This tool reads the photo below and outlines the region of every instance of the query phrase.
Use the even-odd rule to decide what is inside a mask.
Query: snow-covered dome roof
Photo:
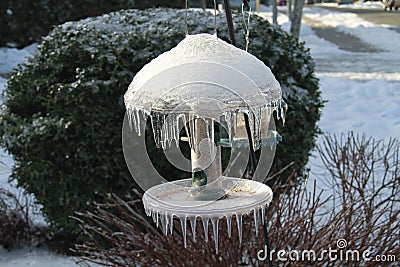
[[[156,144],[165,148],[167,143],[179,140],[180,127],[186,124],[194,118],[206,118],[225,123],[229,132],[230,144],[236,130],[242,122],[238,113],[247,113],[249,117],[254,146],[256,150],[260,144],[262,119],[268,122],[273,110],[279,110],[278,114],[284,116],[282,101],[282,94],[280,86],[269,68],[261,61],[247,52],[229,44],[213,35],[207,34],[199,34],[197,35],[189,35],[175,47],[169,51],[162,54],[143,67],[136,75],[130,85],[124,97],[129,123],[134,125],[136,132],[140,135],[144,128],[146,116],[150,114]],[[207,129],[209,136],[213,136],[214,130],[214,123],[208,123]]]
[[[170,112],[183,103],[187,104],[199,98],[218,100],[224,111],[232,110],[255,109],[267,106],[274,106],[280,102],[282,95],[280,86],[269,68],[261,61],[254,56],[243,50],[235,47],[218,38],[214,35],[206,34],[189,35],[175,47],[169,51],[162,54],[143,67],[136,75],[130,85],[125,95],[125,104],[127,109],[134,110],[139,109],[149,111]],[[192,105],[185,107],[180,106],[179,111],[188,111],[195,112],[196,108]]]

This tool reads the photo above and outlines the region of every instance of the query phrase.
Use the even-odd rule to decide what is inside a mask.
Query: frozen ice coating
[[[142,68],[133,79],[124,97],[128,116],[132,127],[140,134],[140,124],[145,122],[146,117],[150,115],[154,132],[154,136],[157,146],[165,148],[167,144],[176,143],[179,137],[180,122],[184,124],[196,117],[211,117],[218,121],[223,117],[233,134],[236,126],[235,119],[239,111],[249,114],[255,148],[256,150],[260,142],[259,132],[262,113],[271,114],[276,110],[279,118],[284,119],[286,105],[283,104],[281,88],[271,71],[264,63],[245,51],[231,45],[213,35],[207,34],[199,34],[197,35],[189,35],[173,49],[160,55]],[[210,134],[215,129],[210,124]]]
[[[249,143],[244,114],[248,114],[250,132],[255,150],[268,144],[266,140],[272,139],[275,145],[275,138],[269,138],[271,116],[275,110],[278,118],[284,119],[286,106],[282,100],[281,88],[271,71],[264,63],[252,55],[225,42],[214,35],[200,34],[188,36],[174,48],[162,54],[143,67],[135,76],[124,96],[128,119],[131,128],[141,135],[148,117],[150,116],[156,146],[165,148],[174,144],[178,147],[180,139],[188,142],[191,149],[191,165],[192,179],[188,179],[171,182],[162,182],[147,189],[142,199],[146,212],[162,230],[165,235],[172,234],[174,219],[178,219],[182,230],[184,247],[187,247],[187,234],[196,242],[196,223],[203,224],[198,231],[203,227],[206,243],[210,233],[218,254],[219,220],[226,220],[228,234],[231,238],[232,227],[237,227],[239,239],[242,243],[243,216],[253,214],[256,231],[260,222],[264,223],[265,207],[271,202],[273,194],[269,187],[254,180],[244,180],[240,178],[226,177],[222,175],[220,146],[238,147],[242,139],[244,146]],[[186,137],[181,139],[181,130],[186,131]]]
[[[269,103],[280,101],[282,95],[280,86],[269,68],[261,61],[249,53],[225,42],[214,35],[206,34],[199,34],[195,35],[187,35],[185,39],[174,48],[162,54],[145,66],[137,73],[130,85],[128,91],[125,95],[125,103],[127,108],[133,108],[140,107],[140,103],[131,102],[138,97],[137,93],[145,97],[144,93],[150,98],[159,99],[159,88],[154,88],[151,92],[141,92],[141,88],[148,81],[157,75],[171,68],[186,64],[204,62],[221,64],[232,68],[240,72],[254,82],[257,87]],[[190,71],[180,74],[180,76],[191,75]],[[208,94],[213,95],[212,89]],[[246,91],[246,88],[241,89]],[[171,79],[176,77],[170,77]]]

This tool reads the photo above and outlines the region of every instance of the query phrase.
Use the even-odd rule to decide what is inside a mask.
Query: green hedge
[[[8,84],[0,117],[0,130],[1,142],[14,157],[15,161],[12,177],[28,192],[34,194],[43,207],[43,211],[54,227],[70,231],[76,229],[75,222],[67,217],[75,211],[84,211],[95,198],[95,192],[112,192],[122,195],[128,193],[134,184],[124,161],[121,142],[121,132],[124,113],[123,95],[135,74],[153,58],[177,45],[184,37],[184,11],[168,9],[148,9],[123,11],[75,22],[67,23],[54,29],[38,47],[38,52],[12,76]],[[270,66],[282,86],[289,109],[285,126],[278,122],[278,130],[283,136],[283,143],[278,146],[274,170],[278,170],[291,161],[297,162],[293,168],[302,168],[306,163],[318,132],[317,123],[322,105],[317,79],[314,75],[314,64],[307,49],[279,28],[260,18],[252,17],[250,52]],[[190,33],[213,32],[213,16],[208,12],[192,12],[188,16]],[[164,160],[157,160],[157,167],[162,173],[178,177],[183,174],[175,170]],[[242,19],[239,13],[234,18],[239,46],[244,47]],[[219,37],[228,39],[224,15],[218,15]],[[153,155],[156,148],[150,145]]]
[[[7,42],[9,38],[9,25],[8,27],[9,20],[9,16],[7,12],[8,8],[8,1],[0,1],[0,47],[7,43]]]
[[[0,0],[0,47],[9,42],[15,43],[18,47],[22,47],[34,42],[39,42],[41,37],[48,34],[53,27],[62,23],[100,15],[116,10],[134,8],[148,8],[161,6],[168,7],[180,8],[184,7],[184,1],[164,0],[147,0],[145,1],[131,0],[41,0]]]

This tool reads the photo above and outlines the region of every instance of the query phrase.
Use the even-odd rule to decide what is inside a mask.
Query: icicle
[[[160,121],[159,120],[160,130],[160,143],[162,148],[164,148],[165,132],[165,128],[164,115],[160,115],[159,117]]]
[[[160,214],[161,223],[162,229],[164,234],[167,235],[168,224],[167,215],[162,213],[163,214]]]
[[[168,146],[171,147],[172,143],[173,140],[175,136],[174,131],[174,116],[170,115],[168,117],[168,133],[169,131],[168,138]]]
[[[189,114],[189,133],[187,133],[189,141],[190,146],[195,152],[197,151],[196,144],[196,134],[195,136],[196,130],[196,117],[193,115]]]
[[[188,125],[188,119],[189,118],[185,117],[190,115],[183,114],[183,123],[188,140],[189,146],[189,147],[193,147],[192,144],[190,128],[190,125]],[[190,124],[190,119],[189,122]]]
[[[216,254],[218,254],[218,228],[219,220],[218,218],[214,218],[210,221],[212,222],[214,238],[215,244]]]
[[[136,130],[138,135],[141,136],[141,125],[140,110],[138,109],[135,110],[136,126]]]
[[[260,143],[262,136],[260,135],[262,135],[261,131],[262,127],[261,123],[262,121],[262,109],[260,108],[257,110],[255,126],[256,142],[253,142],[256,144],[257,150],[261,145],[261,141]]]
[[[160,148],[160,144],[161,134],[160,130],[161,130],[160,120],[159,116],[161,116],[157,113],[153,115],[151,115],[151,121],[153,132],[153,134],[155,142],[157,148]]]
[[[231,216],[226,216],[227,226],[228,233],[228,237],[231,238],[231,220],[232,222]]]
[[[213,141],[212,144],[210,141],[211,137],[211,133],[210,124],[208,119],[204,119],[206,130],[207,138],[207,142],[209,149],[210,157],[213,155],[214,145]]]
[[[131,109],[127,109],[127,114],[129,127],[132,133],[133,130],[132,119],[132,114]]]
[[[157,210],[156,215],[156,225],[158,229],[159,226],[159,213]]]
[[[236,214],[237,224],[239,237],[240,245],[242,242],[242,215],[240,215]]]
[[[261,217],[262,223],[264,226],[265,222],[265,208],[263,205],[261,208]]]
[[[255,208],[253,211],[254,220],[255,226],[255,231],[257,238],[258,236],[258,218],[257,220],[258,213],[258,209]]]
[[[163,120],[164,139],[163,140],[163,149],[166,149],[167,147],[167,141],[169,138],[169,132],[168,125],[169,127],[168,118],[165,116],[167,115],[164,115]]]
[[[213,145],[215,142],[215,137],[214,139],[215,135],[215,131],[214,126],[215,122],[214,118],[212,118],[211,123],[211,144]]]
[[[232,145],[233,138],[232,133],[231,115],[231,114],[232,113],[227,112],[225,115],[225,120],[227,124],[228,132],[229,144]]]
[[[179,144],[180,130],[180,121],[182,114],[178,114],[180,115],[177,115],[176,119],[175,130],[175,135],[174,140],[175,138],[175,144],[177,148],[179,148]]]
[[[197,151],[198,148],[196,147],[197,141],[196,135],[197,129],[197,119],[195,115],[193,118],[193,124],[192,135],[193,141],[192,143],[195,151]]]
[[[233,126],[234,124],[235,128],[238,126],[237,122],[238,124],[237,115],[238,117],[238,113],[236,110],[233,114],[233,123],[234,121]]]
[[[288,106],[282,99],[280,102],[280,110],[283,123],[284,126],[285,123],[286,114],[288,107]]]
[[[138,134],[138,127],[136,115],[136,110],[133,110],[132,113],[132,119],[136,134],[137,132]]]
[[[169,127],[168,119],[167,115],[164,115],[163,120],[165,122],[163,122],[165,134],[164,132],[164,147],[162,148],[166,149],[168,144],[169,135],[169,131],[168,127]]]
[[[190,218],[191,227],[192,231],[192,238],[193,242],[196,242],[196,217],[194,218]]]
[[[204,230],[205,238],[205,242],[208,242],[208,218],[202,218],[202,221]]]
[[[169,226],[170,226],[170,233],[172,236],[173,232],[173,219],[174,215],[172,214],[171,214]]]
[[[275,106],[274,111],[275,109],[277,114],[277,118],[279,121],[281,117],[280,110],[281,106],[281,102],[278,102],[280,103],[276,105],[275,103]]]
[[[233,139],[236,133],[236,129],[235,114],[236,113],[232,112],[230,114],[230,125],[231,145],[233,141]]]
[[[186,237],[186,222],[187,218],[186,215],[183,219],[183,217],[180,217],[182,231],[184,243],[184,247],[185,249],[187,248]]]

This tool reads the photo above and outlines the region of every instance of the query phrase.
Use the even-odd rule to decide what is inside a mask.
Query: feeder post
[[[207,178],[206,183],[201,184],[203,188],[198,191],[204,196],[209,195],[210,199],[216,194],[220,195],[222,188],[222,182],[221,175],[222,177],[221,156],[221,148],[213,143],[211,142],[211,138],[208,128],[213,127],[211,119],[203,118],[198,118],[194,120],[195,127],[195,131],[193,131],[196,140],[191,149],[192,172],[199,170],[203,170]]]
[[[222,175],[221,158],[221,150],[219,146],[214,146],[208,138],[209,134],[207,132],[206,120],[208,121],[209,127],[212,127],[210,119],[195,119],[196,126],[196,130],[194,134],[196,135],[196,142],[191,150],[192,171],[198,168],[203,169],[208,178],[208,182],[211,182]],[[215,152],[215,157],[213,157],[213,153],[211,152]],[[205,166],[209,166],[205,168]]]

